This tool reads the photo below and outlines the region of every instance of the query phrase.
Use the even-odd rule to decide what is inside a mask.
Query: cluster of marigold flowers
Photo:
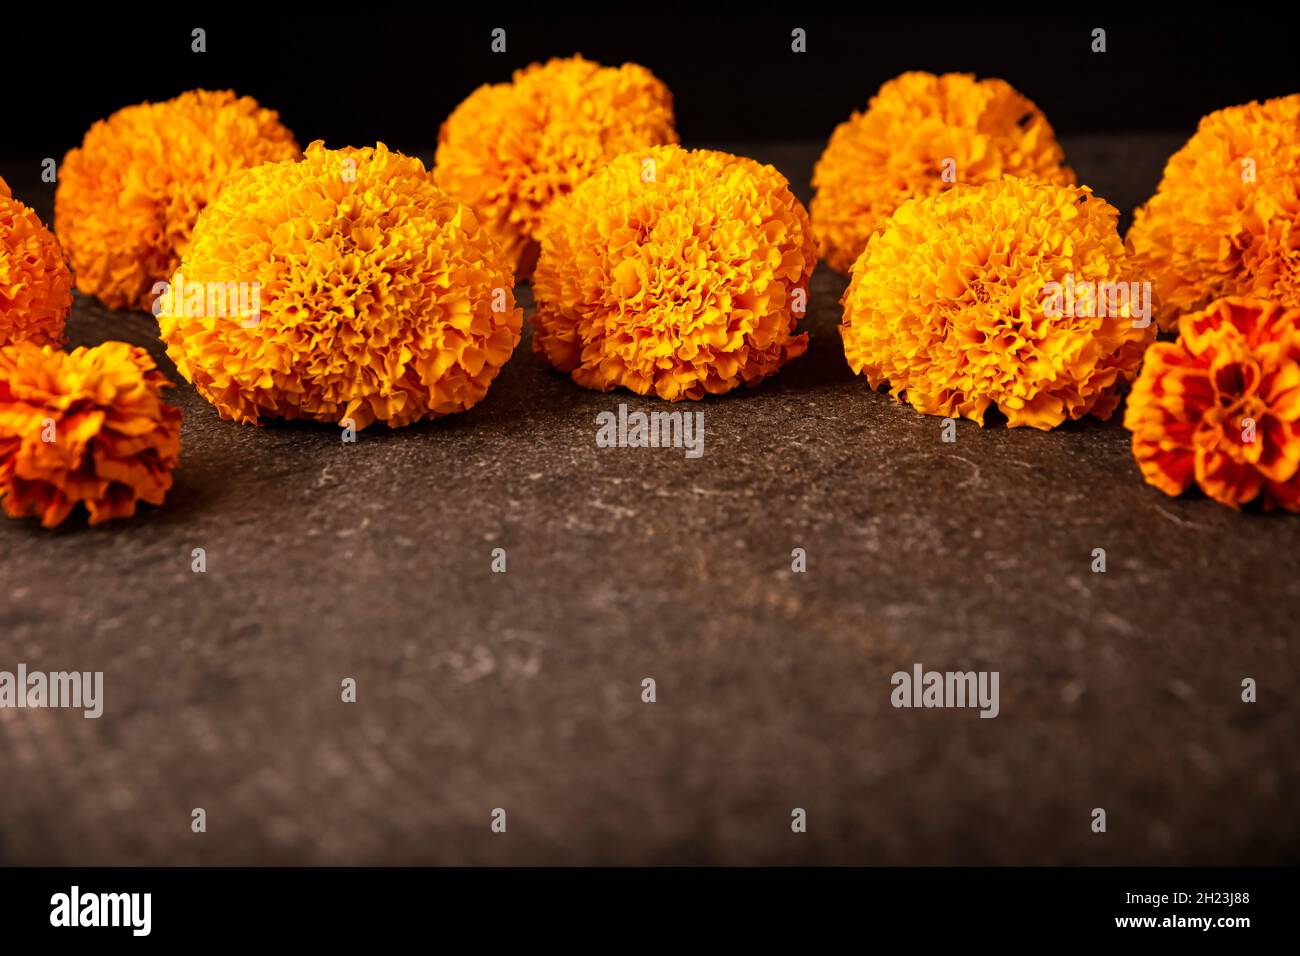
[[[1047,428],[1088,413],[1104,418],[1113,413],[1129,383],[1124,421],[1144,480],[1173,496],[1194,485],[1222,504],[1300,510],[1300,103],[1296,95],[1219,111],[1206,117],[1191,140],[1171,158],[1153,200],[1138,211],[1126,241],[1117,234],[1118,211],[1074,183],[1049,127],[1036,107],[1002,82],[909,73],[885,85],[867,109],[837,129],[815,171],[813,213],[824,255],[835,269],[851,271],[841,331],[849,366],[925,413],[983,419],[995,407],[1008,424]],[[1085,309],[1062,310],[1049,289],[1076,286],[1090,290]],[[1176,341],[1153,343],[1157,330],[1179,333]]]
[[[147,351],[117,343],[61,352],[73,287],[112,308],[153,308],[168,358],[222,417],[245,423],[300,417],[351,427],[397,426],[468,410],[481,400],[522,337],[515,281],[533,283],[532,351],[583,387],[691,401],[761,382],[806,350],[809,285],[818,257],[849,277],[840,332],[849,367],[923,413],[1047,429],[1088,414],[1108,418],[1128,393],[1125,419],[1144,478],[1172,495],[1195,483],[1220,502],[1300,509],[1300,332],[1300,95],[1218,111],[1170,161],[1158,190],[1122,239],[1116,209],[1077,182],[1043,112],[1006,82],[960,74],[904,73],[835,131],[814,171],[811,216],[775,168],[722,152],[678,148],[670,90],[637,64],[611,68],[576,57],[535,65],[474,91],[442,125],[433,169],[384,147],[302,150],[274,112],[230,92],[194,91],[165,102],[127,107],[93,127],[60,166],[53,234],[0,183],[0,500],[7,511],[57,525],[81,503],[94,523],[163,499],[179,454],[180,413],[160,398],[168,383]]]

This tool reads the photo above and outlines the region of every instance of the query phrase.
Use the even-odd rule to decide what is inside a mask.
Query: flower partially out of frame
[[[0,502],[10,517],[37,516],[45,528],[59,526],[80,503],[86,507],[91,525],[134,514],[139,501],[160,505],[172,484],[172,471],[179,459],[181,411],[163,401],[162,391],[171,385],[144,349],[117,342],[65,352],[25,341],[0,348]]]
[[[1064,155],[1045,116],[1036,105],[1000,78],[977,80],[973,74],[909,72],[885,83],[863,111],[837,126],[814,170],[811,212],[821,244],[821,254],[837,272],[848,272],[871,236],[905,200],[934,195],[956,183],[981,184],[1008,175],[1061,185],[1074,184],[1074,171],[1063,165]]]
[[[40,345],[59,345],[63,342],[65,321],[72,304],[72,277],[58,241],[32,210],[14,198],[4,180],[0,178],[0,347],[15,341],[27,341]]]
[[[757,383],[806,350],[808,336],[794,332],[806,311],[808,283],[816,263],[816,243],[806,211],[775,168],[722,152],[663,146],[624,154],[553,206],[535,276],[534,351],[582,386],[602,391],[620,387],[670,400],[694,399]]]
[[[81,146],[70,151],[59,168],[55,207],[55,227],[70,260],[78,289],[112,308],[149,308],[155,296],[154,285],[170,277],[188,247],[197,215],[216,197],[228,176],[235,170],[301,155],[296,141],[274,111],[262,108],[251,97],[238,97],[232,92],[195,90],[163,102],[131,105],[92,125]]]
[[[1258,499],[1265,509],[1300,511],[1300,308],[1247,298],[1229,297],[1180,317],[1178,341],[1156,343],[1147,351],[1143,367],[1128,399],[1124,423],[1132,433],[1132,449],[1145,480],[1169,495],[1179,495],[1195,483],[1208,497],[1234,508]]]
[[[1300,306],[1300,94],[1218,110],[1202,119],[1194,136],[1168,161],[1156,195],[1137,211],[1128,237],[1141,268],[1156,282],[1156,292],[1164,306],[1158,318],[1162,329],[1173,331],[1184,312],[1200,310],[1222,296],[1256,297],[1289,306]]]

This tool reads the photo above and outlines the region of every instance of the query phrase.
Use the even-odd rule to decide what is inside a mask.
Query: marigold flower
[[[162,389],[172,386],[144,349],[117,342],[65,352],[23,341],[0,348],[0,502],[11,517],[39,516],[45,528],[61,524],[78,503],[85,504],[91,525],[134,514],[138,500],[160,505],[172,483],[171,472],[179,460],[181,411],[162,400]]]
[[[633,149],[677,142],[670,91],[649,70],[632,62],[613,69],[577,56],[533,65],[514,73],[512,82],[481,86],[456,108],[440,129],[434,174],[437,184],[457,199],[470,205],[505,250],[521,277],[530,274],[535,262],[543,217],[549,205],[611,159]]]
[[[1001,79],[977,80],[973,74],[909,72],[885,83],[863,111],[837,127],[814,170],[811,212],[821,244],[821,254],[836,271],[848,272],[871,236],[904,200],[935,195],[955,183],[981,184],[1008,175],[1068,186],[1075,182],[1073,170],[1063,165],[1064,156],[1050,125],[1036,105]]]
[[[847,359],[854,372],[865,374],[873,389],[887,382],[894,398],[904,397],[921,413],[969,418],[982,425],[987,407],[995,404],[1011,425],[1047,429],[1089,413],[1107,419],[1119,401],[1117,386],[1134,378],[1145,346],[1156,330],[1143,303],[1142,288],[1116,230],[1118,211],[1083,187],[1046,185],[1009,177],[979,186],[959,185],[937,196],[905,202],[871,239],[855,266],[844,299],[842,334]],[[1093,290],[1086,299],[1080,294],[1073,307],[1061,308],[1063,290]]]
[[[67,251],[80,292],[95,296],[111,308],[148,308],[154,299],[154,285],[170,277],[188,246],[196,217],[216,196],[230,172],[265,162],[295,158],[301,154],[291,132],[280,123],[276,112],[261,108],[254,99],[227,92],[196,90],[161,103],[144,103],[124,108],[92,126],[80,147],[70,150],[59,170],[55,207],[55,228]]]
[[[1180,314],[1201,309],[1223,296],[1252,296],[1291,306],[1300,305],[1300,94],[1218,110],[1202,119],[1194,136],[1168,161],[1156,195],[1137,210],[1128,237],[1140,267],[1152,277],[1164,308],[1159,318],[1162,329],[1174,330]]]
[[[806,212],[775,168],[721,152],[662,146],[620,156],[553,206],[534,278],[533,350],[583,386],[607,392],[617,386],[671,400],[693,399],[730,390],[742,383],[753,385],[805,350],[808,336],[792,334],[806,307],[807,285],[816,263],[816,244]]]
[[[468,409],[483,397],[520,338],[523,311],[515,306],[511,266],[471,210],[439,191],[421,162],[379,146],[330,150],[315,142],[302,161],[267,164],[234,175],[216,201],[200,215],[190,247],[159,306],[160,332],[180,373],[227,418],[250,424],[268,416],[353,424],[359,430],[376,419],[397,426]]]
[[[1178,341],[1156,343],[1148,349],[1141,372],[1128,399],[1124,424],[1133,433],[1132,450],[1145,480],[1170,496],[1183,493],[1194,481],[1210,498],[1235,508],[1259,498],[1266,509],[1300,510],[1300,308],[1241,297],[1228,297],[1205,309],[1180,316]]]
[[[0,177],[0,346],[21,340],[41,345],[59,345],[63,342],[65,321],[72,304],[72,278],[58,241],[33,211],[13,197],[7,183]]]

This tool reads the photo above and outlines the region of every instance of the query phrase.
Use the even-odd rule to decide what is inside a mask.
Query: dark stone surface
[[[524,343],[481,405],[465,415],[393,433],[373,428],[345,446],[334,427],[230,425],[182,383],[174,397],[185,413],[182,465],[166,505],[114,526],[45,532],[27,523],[0,521],[0,668],[104,670],[106,712],[96,721],[65,711],[0,711],[0,861],[8,863],[1254,863],[1298,859],[1298,518],[1230,511],[1198,496],[1173,501],[1142,483],[1119,421],[1078,423],[1050,433],[959,425],[956,444],[940,443],[939,422],[872,392],[847,371],[836,330],[843,281],[822,266],[814,280],[809,353],[762,386],[705,402],[706,454],[694,461],[673,450],[595,448],[595,414],[650,400],[589,392],[538,366]],[[1150,193],[1177,136],[1067,140],[1068,156],[1084,179],[1126,211]],[[917,662],[938,670],[990,669],[1001,673],[1001,716],[890,707],[890,675]],[[149,316],[107,313],[80,301],[70,325],[72,345],[117,338],[157,348]],[[804,190],[817,147],[750,147],[751,154],[776,162]],[[19,195],[49,210],[31,164],[1,168]],[[492,548],[508,549],[508,574],[489,573]],[[1259,680],[1259,703],[1240,702],[1241,679]],[[1091,808],[1107,808],[1108,833],[1090,833]],[[191,808],[207,809],[208,833],[190,833]],[[807,808],[808,833],[791,833],[791,808]],[[489,832],[494,807],[508,810],[508,834]],[[808,550],[808,573],[790,573],[792,548]],[[340,680],[358,681],[358,703],[340,703]],[[207,549],[208,573],[190,572],[193,547]],[[640,702],[642,678],[657,680],[658,703]],[[1095,547],[1107,549],[1108,573],[1089,572]]]

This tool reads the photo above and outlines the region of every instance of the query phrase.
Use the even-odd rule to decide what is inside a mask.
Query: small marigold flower
[[[1011,425],[1048,429],[1090,413],[1106,419],[1118,404],[1118,385],[1132,380],[1155,328],[1139,277],[1128,260],[1116,228],[1118,211],[1083,187],[1044,185],[1012,177],[979,186],[959,185],[934,197],[906,201],[871,239],[855,266],[844,298],[843,343],[850,368],[865,375],[873,388],[888,382],[891,393],[926,414],[970,418],[983,426],[985,411],[994,404]]]
[[[1162,329],[1174,330],[1182,313],[1199,310],[1223,296],[1257,297],[1290,306],[1300,305],[1300,94],[1218,110],[1202,119],[1194,136],[1168,161],[1156,195],[1136,211],[1128,237],[1140,267],[1154,280],[1163,308],[1159,318]]]
[[[976,80],[973,74],[909,72],[885,83],[863,111],[837,127],[814,170],[811,212],[821,243],[821,254],[836,271],[848,273],[874,231],[907,199],[935,195],[957,182],[977,185],[1009,175],[1062,185],[1074,184],[1074,172],[1063,164],[1064,156],[1050,125],[1036,105],[1001,79]]]
[[[88,509],[90,525],[134,514],[138,500],[160,505],[172,483],[171,472],[179,460],[181,411],[162,400],[162,389],[172,386],[144,349],[116,341],[66,352],[21,341],[0,349],[0,502],[11,517],[38,516],[45,527],[59,526],[80,502]]]
[[[71,307],[72,278],[58,241],[33,211],[13,197],[5,181],[0,177],[0,347],[15,341],[29,341],[39,345],[59,345],[63,342],[65,321]]]
[[[1127,402],[1124,424],[1133,434],[1132,449],[1145,480],[1170,496],[1182,494],[1194,481],[1210,498],[1235,508],[1259,498],[1266,509],[1300,510],[1300,308],[1241,297],[1231,297],[1180,317],[1178,341],[1152,344]]]
[[[613,69],[576,56],[532,65],[514,73],[512,82],[481,86],[456,108],[440,129],[434,174],[437,184],[457,199],[471,206],[506,251],[520,276],[530,275],[535,262],[543,217],[549,205],[611,159],[633,149],[677,142],[670,90],[648,70],[632,62]]]
[[[159,305],[160,332],[179,371],[227,419],[256,424],[264,417],[307,418],[362,428],[376,420],[395,426],[466,410],[480,400],[521,337],[522,310],[515,306],[511,265],[471,211],[439,190],[419,160],[378,147],[330,150],[313,142],[302,161],[267,164],[236,174],[198,220],[192,242]]]
[[[81,146],[70,150],[59,170],[55,207],[56,230],[71,261],[78,289],[112,308],[149,308],[156,293],[153,286],[169,278],[186,250],[198,213],[214,199],[230,172],[260,163],[295,158],[301,153],[290,131],[281,124],[276,112],[261,108],[254,99],[224,92],[196,90],[164,102],[131,105],[92,125]]]
[[[816,243],[806,211],[775,168],[721,152],[664,146],[626,154],[612,162],[554,205],[535,274],[534,351],[585,387],[607,391],[619,386],[671,400],[698,398],[757,383],[806,350],[807,334],[792,334],[805,310],[808,282],[816,263]]]

